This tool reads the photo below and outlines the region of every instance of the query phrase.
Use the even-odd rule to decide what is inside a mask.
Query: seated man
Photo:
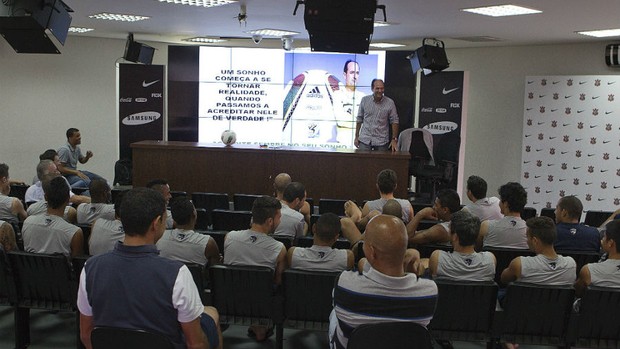
[[[407,231],[410,244],[441,243],[448,243],[450,240],[450,222],[452,214],[460,210],[460,199],[458,193],[451,189],[443,189],[438,192],[434,204],[432,208],[428,207],[423,209],[418,212],[407,226]],[[417,228],[421,221],[426,219],[442,221],[425,230],[417,231]]]
[[[571,285],[575,282],[576,268],[576,264],[573,258],[561,256],[556,253],[553,246],[556,236],[556,230],[555,225],[552,219],[548,217],[534,217],[527,220],[527,228],[526,232],[527,240],[527,244],[536,255],[531,257],[517,257],[511,261],[509,265],[501,274],[501,279],[502,283],[507,284],[513,281],[519,281],[527,283],[543,285]]]
[[[5,163],[0,163],[0,220],[2,220],[16,225],[20,221],[22,221],[28,216],[21,201],[17,198],[8,196],[11,190],[11,184],[9,174],[9,168]]]
[[[351,331],[362,324],[394,321],[416,322],[426,327],[432,318],[437,300],[437,286],[432,280],[418,278],[415,274],[404,273],[403,261],[407,247],[407,236],[405,226],[401,220],[395,217],[380,214],[367,224],[364,251],[367,261],[363,266],[362,273],[355,271],[346,271],[341,274],[334,290],[334,309],[330,316],[329,336],[332,348],[346,348]]]
[[[54,155],[55,160],[47,159],[42,159],[37,166],[37,181],[26,190],[25,197],[25,201],[28,205],[34,202],[44,201],[44,194],[42,186],[42,181],[56,177],[61,175],[57,168],[59,163],[58,156]],[[80,195],[75,195],[71,190],[70,195],[70,203],[73,204],[78,205],[82,203],[90,203],[91,201],[90,196]],[[41,157],[51,151],[57,153],[53,150],[49,150],[40,156]]]
[[[292,182],[290,175],[286,173],[279,173],[274,179],[273,188],[274,186],[274,196],[282,202],[284,199],[283,195],[284,191],[288,185]],[[304,217],[306,223],[306,227],[309,226],[312,213],[312,209],[313,209],[307,201],[304,201],[303,205],[299,211]]]
[[[467,197],[472,202],[463,208],[467,210],[473,215],[478,217],[481,221],[501,219],[503,216],[499,204],[500,200],[496,197],[486,197],[487,193],[487,184],[485,180],[479,176],[471,175],[467,181]]]
[[[577,296],[582,296],[588,286],[592,286],[616,288],[620,288],[620,220],[616,220],[608,223],[606,227],[605,234],[601,242],[602,249],[608,254],[607,260],[599,263],[591,263],[582,267],[575,285]]]
[[[556,250],[573,251],[585,251],[600,252],[600,235],[598,229],[579,223],[580,218],[583,210],[583,206],[580,200],[574,196],[567,196],[559,199],[555,211],[555,217],[557,233],[557,238],[554,246]]]
[[[380,198],[375,200],[369,201],[362,207],[361,217],[351,217],[357,223],[363,222],[357,226],[362,230],[369,219],[363,219],[372,211],[377,211],[382,214],[383,205],[384,206],[388,200],[393,199],[400,203],[402,210],[401,218],[405,224],[409,223],[414,215],[413,207],[409,201],[405,199],[398,199],[394,197],[394,192],[397,187],[397,177],[396,172],[390,169],[383,169],[377,176],[377,181],[376,186],[380,194]],[[347,202],[345,209],[352,203],[353,202]]]
[[[17,249],[15,234],[12,225],[4,221],[0,220],[0,245],[5,252],[11,251]]]
[[[46,214],[29,216],[24,222],[22,232],[25,251],[37,253],[60,253],[74,257],[83,254],[83,234],[81,229],[74,225],[67,223],[63,218],[65,208],[69,202],[69,186],[63,177],[57,177],[43,183],[43,187],[45,194],[45,198],[48,204]]]
[[[167,208],[169,204],[169,200],[173,197],[170,192],[170,187],[168,183],[165,179],[154,179],[147,183],[146,187],[157,191],[161,193],[165,200]],[[173,218],[170,210],[167,210],[167,214],[166,229],[172,229],[174,224]]]
[[[124,228],[123,228],[120,215],[120,207],[124,193],[121,193],[114,204],[115,217],[111,220],[103,218],[99,218],[94,221],[92,225],[90,237],[88,242],[89,244],[89,253],[93,256],[105,253],[114,249],[117,242],[122,242],[125,236]]]
[[[306,192],[304,185],[298,182],[292,182],[285,188],[283,195],[281,214],[281,220],[274,233],[273,236],[282,236],[296,239],[305,235],[306,227],[304,216],[299,211],[305,202]]]
[[[77,163],[86,164],[93,156],[93,152],[89,150],[83,155],[79,146],[81,143],[81,135],[79,130],[75,128],[70,128],[66,131],[67,143],[58,149],[58,154],[60,162],[58,169],[62,175],[66,177],[72,188],[87,188],[92,180],[97,179],[104,179],[96,174],[86,171],[81,171],[77,169]]]
[[[166,210],[165,201],[161,194],[147,188],[138,188],[130,191],[124,195],[120,210],[122,223],[125,228],[124,242],[118,242],[113,251],[90,258],[86,263],[80,277],[77,303],[80,313],[80,337],[86,348],[92,348],[91,333],[95,326],[141,329],[162,334],[172,342],[175,348],[222,348],[222,339],[219,327],[219,315],[215,308],[203,306],[196,286],[188,268],[180,262],[159,256],[155,244],[165,230]]]
[[[274,271],[274,283],[280,286],[282,279],[282,273],[287,268],[286,249],[282,243],[269,236],[274,233],[281,219],[281,202],[274,197],[262,196],[255,200],[252,207],[252,223],[250,229],[241,231],[232,231],[226,234],[224,244],[224,264],[234,265],[267,267]],[[248,335],[254,335],[257,341],[264,341],[269,335],[268,325],[252,325],[248,331]]]
[[[354,258],[352,250],[335,249],[331,247],[338,240],[341,225],[339,217],[332,213],[326,213],[321,215],[313,227],[314,238],[312,247],[308,248],[294,247],[290,247],[287,253],[287,258],[288,264],[291,268],[315,271],[340,271],[352,269],[354,264]]]
[[[500,197],[500,207],[504,218],[497,220],[483,221],[481,226],[477,244],[478,247],[494,247],[524,249],[528,248],[526,233],[526,223],[521,217],[521,212],[524,208],[527,201],[527,193],[520,183],[513,182],[509,182],[498,189]]]
[[[464,209],[453,214],[451,218],[450,233],[451,241],[454,251],[450,252],[439,250],[435,250],[431,255],[429,261],[429,269],[433,279],[461,280],[474,281],[493,281],[495,274],[496,260],[494,256],[491,252],[482,252],[478,253],[474,250],[480,226],[480,222],[478,218]]]
[[[98,179],[91,181],[89,189],[91,196],[91,203],[84,203],[79,205],[76,210],[77,212],[77,224],[91,224],[95,219],[102,218],[112,220],[115,218],[114,209],[114,205],[109,203],[111,199],[111,190],[108,184],[105,180]]]
[[[216,242],[208,235],[198,233],[194,231],[197,218],[197,214],[193,203],[186,197],[179,197],[172,200],[171,209],[176,228],[172,230],[166,230],[161,239],[158,240],[157,247],[160,251],[160,256],[181,261],[185,263],[194,263],[202,265],[212,265],[220,263],[220,252]]]

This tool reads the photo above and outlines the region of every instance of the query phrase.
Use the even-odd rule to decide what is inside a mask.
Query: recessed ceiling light
[[[522,15],[531,14],[542,13],[542,11],[534,9],[513,5],[506,4],[508,5],[489,6],[487,7],[472,8],[462,9],[462,11],[474,13],[487,16],[498,17],[505,16]]]
[[[276,29],[272,29],[266,28],[264,29],[259,29],[248,31],[244,33],[259,35],[268,36],[282,37],[283,36],[291,36],[301,34],[298,32],[291,31]]]
[[[90,15],[89,18],[106,20],[123,21],[132,22],[149,19],[151,18],[147,16],[142,16],[126,14],[98,13],[100,14]]]
[[[406,46],[402,44],[388,43],[370,43],[369,46],[377,48],[388,48],[401,47]]]
[[[214,7],[239,2],[236,0],[157,0],[160,2],[164,2],[169,3],[186,5],[204,7]]]
[[[95,30],[92,28],[74,27],[70,27],[68,31],[74,33],[84,33],[89,32]]]
[[[190,42],[205,43],[219,43],[228,41],[229,40],[219,38],[209,37],[192,37],[194,38],[183,39],[182,41]]]
[[[588,36],[597,37],[599,38],[604,37],[611,37],[620,36],[620,29],[607,29],[603,30],[585,31],[579,31],[576,33]]]

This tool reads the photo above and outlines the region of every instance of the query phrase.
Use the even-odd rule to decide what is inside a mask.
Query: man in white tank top
[[[407,226],[407,231],[410,244],[441,243],[448,243],[450,240],[450,222],[452,214],[460,210],[460,198],[457,192],[452,189],[443,189],[438,192],[434,202],[433,207],[428,207],[423,209],[418,212]],[[427,229],[418,231],[416,230],[422,220],[436,220],[440,222]]]
[[[125,232],[120,217],[120,207],[124,193],[121,193],[114,204],[115,218],[111,220],[103,218],[99,218],[93,221],[90,238],[89,239],[89,252],[91,256],[93,256],[105,253],[114,249],[114,245],[118,242],[122,242],[125,236]]]
[[[510,182],[501,186],[498,190],[500,197],[500,205],[501,211],[504,217],[497,220],[490,220],[482,222],[477,245],[479,247],[496,247],[522,249],[528,249],[526,234],[526,222],[521,218],[520,213],[524,208],[527,201],[527,193],[520,183]]]
[[[275,176],[273,185],[274,189],[274,195],[278,200],[283,201],[284,197],[283,196],[284,191],[288,185],[292,182],[290,175],[286,173],[280,173]],[[303,205],[299,211],[304,217],[307,226],[309,225],[313,209],[307,201],[304,201]]]
[[[487,220],[494,220],[501,219],[503,215],[499,206],[500,200],[496,197],[487,197],[487,184],[485,180],[479,176],[471,175],[467,181],[467,196],[471,203],[466,205],[464,209],[468,210],[470,213],[479,218],[481,222]]]
[[[314,235],[313,246],[309,248],[293,247],[289,248],[287,255],[288,264],[291,268],[314,271],[340,271],[352,269],[354,262],[353,252],[351,250],[335,249],[331,247],[339,237],[340,225],[340,218],[336,215],[332,213],[325,213],[319,217],[312,230]]]
[[[557,235],[555,225],[552,219],[548,217],[534,217],[527,220],[527,243],[531,250],[536,253],[536,256],[530,257],[516,257],[502,273],[501,278],[502,283],[507,284],[513,281],[519,281],[533,284],[546,285],[571,285],[575,282],[576,268],[576,264],[573,258],[561,256],[556,253],[553,244]]]
[[[171,201],[171,210],[176,228],[171,230],[166,230],[161,238],[156,243],[157,247],[160,251],[160,256],[181,261],[187,263],[193,263],[205,265],[209,262],[209,265],[220,264],[220,256],[219,249],[214,239],[207,235],[193,231],[198,217],[193,203],[186,197],[179,197]]]
[[[89,187],[89,191],[91,195],[91,203],[83,203],[78,206],[76,210],[77,212],[77,224],[92,224],[96,218],[102,218],[112,220],[115,218],[114,205],[110,204],[111,198],[111,189],[108,184],[104,179],[95,179],[90,182]]]
[[[606,225],[605,234],[601,241],[602,249],[609,255],[605,261],[598,263],[591,263],[582,267],[575,285],[576,292],[577,296],[582,296],[588,286],[592,286],[616,288],[620,288],[620,220],[613,220]]]
[[[291,182],[286,188],[283,194],[283,200],[281,200],[282,207],[281,210],[281,220],[273,235],[276,236],[289,237],[295,239],[304,236],[307,230],[304,215],[298,211],[305,205],[306,193],[305,187],[302,183],[296,182]]]
[[[22,221],[28,216],[21,201],[17,198],[8,196],[11,190],[11,183],[9,175],[9,168],[5,163],[0,163],[0,219],[11,223],[16,224],[20,221]]]

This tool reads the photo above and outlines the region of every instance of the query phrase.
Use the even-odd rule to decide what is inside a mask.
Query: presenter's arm
[[[398,148],[397,145],[398,138],[399,132],[399,124],[397,123],[393,123],[391,124],[392,134],[392,139],[390,143],[390,146],[392,150],[392,152],[396,152]]]
[[[86,349],[92,349],[91,336],[92,331],[94,327],[94,322],[92,316],[87,316],[81,313],[80,314],[80,338]]]
[[[359,135],[362,123],[363,122],[357,122],[356,124],[356,128],[355,135],[354,144],[356,148],[359,148]]]

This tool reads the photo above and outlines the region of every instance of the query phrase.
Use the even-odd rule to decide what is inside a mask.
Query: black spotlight
[[[449,67],[449,62],[447,58],[444,42],[439,40],[432,38],[434,39],[425,38],[421,47],[415,50],[412,54],[407,57],[411,61],[412,69],[414,73],[421,69],[422,69],[424,74],[427,75],[441,71]],[[427,41],[432,41],[433,45],[427,44]]]

